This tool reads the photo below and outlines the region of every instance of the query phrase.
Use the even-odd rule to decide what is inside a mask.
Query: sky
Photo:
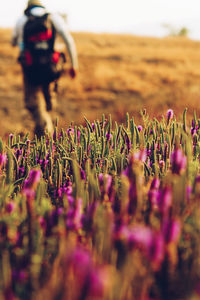
[[[43,0],[43,2],[50,11],[55,11],[67,14],[69,26],[72,31],[106,32],[119,33],[129,33],[137,35],[162,37],[168,34],[171,29],[179,30],[180,28],[185,27],[189,29],[189,34],[191,38],[200,40],[200,0],[55,0]],[[21,14],[26,6],[27,0],[5,0],[0,11],[0,27],[13,27],[17,19]],[[165,28],[164,24],[170,25],[170,29]]]

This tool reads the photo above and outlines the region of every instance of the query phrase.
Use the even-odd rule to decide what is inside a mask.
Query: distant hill
[[[54,120],[57,116],[62,127],[72,122],[79,123],[84,123],[84,116],[91,120],[101,117],[102,113],[112,115],[113,120],[123,121],[127,111],[141,123],[140,110],[146,108],[149,114],[161,118],[168,108],[172,108],[178,116],[183,112],[184,108],[188,107],[188,113],[192,114],[194,109],[200,114],[200,42],[182,38],[148,38],[126,35],[79,33],[73,33],[77,46],[80,68],[78,78],[72,81],[67,74],[60,80],[57,111],[53,113]],[[1,121],[0,134],[5,136],[12,132],[23,133],[28,130],[32,133],[33,123],[29,114],[24,108],[21,70],[16,61],[18,54],[18,49],[13,49],[10,45],[11,30],[5,29],[0,29],[0,117]],[[66,70],[71,65],[67,63]]]

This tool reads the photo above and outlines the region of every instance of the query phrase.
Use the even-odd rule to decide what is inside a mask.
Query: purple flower
[[[198,283],[196,286],[195,291],[199,297],[200,295],[200,282],[198,282]]]
[[[19,160],[22,154],[22,150],[20,149],[16,149],[15,154],[15,155],[17,159],[18,160]]]
[[[27,272],[24,270],[14,270],[12,273],[12,278],[15,282],[16,281],[20,283],[23,283],[27,280],[28,276]]]
[[[147,249],[150,247],[152,239],[152,230],[148,227],[140,226],[136,226],[131,230],[129,231],[128,238],[128,243],[129,247],[135,246],[140,248],[141,247],[145,249]]]
[[[133,156],[134,160],[137,160],[141,162],[145,162],[147,158],[147,152],[145,148],[144,150],[140,150],[140,151],[134,153]]]
[[[0,154],[0,167],[3,167],[5,165],[7,158],[6,154]]]
[[[35,195],[35,191],[42,175],[41,171],[36,169],[30,170],[29,177],[25,180],[23,188],[23,193],[26,197],[29,201],[30,200],[34,199]]]
[[[192,187],[188,185],[186,189],[186,197],[188,204],[190,202],[192,191]]]
[[[167,244],[172,243],[177,243],[178,240],[180,235],[181,230],[180,223],[178,220],[173,220],[169,219],[165,221],[164,222],[162,226],[162,230],[165,241]]]
[[[143,128],[140,124],[137,128],[140,133],[143,129]]]
[[[181,172],[185,170],[187,161],[186,157],[183,153],[181,149],[175,149],[173,153],[172,151],[171,158],[172,172],[176,174],[180,174]]]
[[[147,254],[149,259],[153,264],[156,268],[159,268],[164,258],[165,254],[165,246],[163,237],[161,233],[157,232],[153,232],[151,243],[148,249],[148,250]]]
[[[76,293],[77,291],[77,295],[76,299],[80,299],[83,292],[86,300],[86,298],[95,299],[103,299],[105,287],[108,280],[108,276],[106,268],[99,267],[95,266],[91,258],[91,254],[87,251],[78,247],[71,252],[67,257],[66,262],[67,260],[67,269],[69,274],[73,274],[74,279],[77,286]]]
[[[30,147],[31,141],[29,140],[26,141],[27,150],[27,154],[31,153],[30,152]]]
[[[173,117],[174,113],[172,109],[169,109],[167,112],[167,125],[169,122]]]
[[[74,135],[74,128],[73,127],[68,129],[67,130],[67,134],[70,138],[70,134],[73,135]]]
[[[68,229],[77,230],[79,230],[82,226],[82,200],[83,199],[79,198],[74,205],[74,202],[69,209],[67,213],[66,220],[66,225]]]
[[[9,135],[10,145],[12,146],[13,145],[14,135],[12,134]]]
[[[92,228],[94,220],[94,216],[97,206],[97,202],[94,201],[92,204],[90,204],[86,211],[82,216],[82,220],[81,221],[85,230],[91,232],[92,230]]]
[[[147,156],[150,157],[151,157],[151,152],[153,152],[149,149],[147,152]]]
[[[110,141],[112,136],[109,132],[106,134],[106,141]]]
[[[196,128],[192,127],[191,127],[191,133],[194,137],[194,133],[195,135],[197,131]]]
[[[150,189],[158,189],[160,185],[160,180],[158,178],[154,178],[151,183]]]
[[[130,231],[128,241],[129,239],[128,245],[134,248],[136,247],[142,250],[143,250],[147,257],[152,263],[154,266],[158,267],[162,261],[164,257],[165,251],[164,244],[164,240],[162,236],[159,232],[153,231],[151,228],[142,226],[136,226]]]
[[[112,176],[108,174],[103,175],[105,174],[100,173],[99,176],[99,184],[101,193],[101,197],[103,201],[105,194],[108,195],[110,200],[111,200],[112,192],[113,192],[112,189]]]
[[[148,193],[149,208],[151,212],[153,209],[157,209],[158,207],[157,198],[158,200],[159,191],[156,189],[150,189]]]
[[[167,186],[163,189],[159,190],[157,201],[158,207],[162,215],[166,215],[169,211],[170,208],[172,204],[172,189],[169,187]]]
[[[16,298],[13,292],[11,287],[9,286],[7,287],[6,287],[3,293],[4,295],[4,299],[9,300],[15,300]]]
[[[48,164],[49,160],[48,160],[44,158],[45,159],[39,160],[39,163],[42,169],[44,170]]]
[[[15,203],[13,202],[8,202],[6,205],[5,210],[6,208],[6,210],[9,214],[12,213],[15,208]]]
[[[134,215],[136,211],[137,205],[137,194],[136,185],[134,181],[130,186],[129,191],[129,197],[128,210],[128,214],[130,215]]]
[[[165,162],[164,160],[160,160],[159,163],[159,165],[161,172],[164,170]]]
[[[105,287],[109,279],[106,270],[100,268],[96,268],[94,266],[89,274],[89,287],[88,291],[89,297],[92,297],[92,299],[103,299]]]
[[[51,213],[50,218],[50,225],[53,226],[57,226],[59,219],[59,218],[62,214],[63,212],[63,208],[59,207],[61,208],[54,209]]]
[[[42,215],[41,218],[40,216],[38,220],[40,225],[43,229],[46,229],[46,223],[47,223],[44,217]]]
[[[24,184],[24,188],[34,189],[37,185],[39,182],[41,178],[41,174],[42,175],[40,170],[34,169],[32,169],[29,174],[29,175],[28,179],[26,179]]]
[[[80,171],[81,179],[84,180],[86,179],[85,171],[82,169]]]

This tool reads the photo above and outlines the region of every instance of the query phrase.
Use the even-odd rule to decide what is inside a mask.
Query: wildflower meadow
[[[92,123],[85,118],[85,126],[72,124],[66,129],[59,130],[57,123],[52,137],[48,133],[40,139],[30,140],[28,133],[24,138],[10,134],[7,141],[0,140],[0,300],[86,300],[100,299],[109,300],[151,300],[200,299],[200,293],[200,151],[200,122],[195,113],[191,120],[187,120],[187,108],[179,121],[170,108],[160,120],[150,118],[145,110],[141,112],[143,122],[135,125],[134,118],[127,113],[124,125],[113,122],[110,116],[103,115],[101,120],[97,120]]]

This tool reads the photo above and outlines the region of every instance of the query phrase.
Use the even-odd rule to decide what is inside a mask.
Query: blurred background
[[[54,119],[58,118],[61,127],[68,126],[71,122],[84,123],[84,116],[91,120],[101,118],[102,113],[111,114],[114,121],[124,122],[126,111],[135,117],[136,121],[141,122],[140,111],[145,108],[150,115],[159,118],[170,108],[174,109],[177,118],[181,115],[185,107],[188,107],[188,113],[193,115],[193,111],[200,112],[200,18],[199,14],[200,2],[196,0],[187,1],[183,0],[142,0],[138,1],[132,0],[105,0],[99,1],[87,0],[83,1],[77,0],[62,1],[44,0],[43,2],[49,10],[59,12],[67,21],[76,43],[78,53],[80,70],[78,76],[75,80],[71,80],[67,72],[69,63],[66,67],[66,73],[59,82],[58,109],[51,114]],[[29,114],[24,108],[21,72],[20,67],[17,63],[18,49],[13,49],[10,44],[12,29],[17,19],[22,13],[26,6],[27,0],[19,0],[15,2],[8,0],[3,3],[0,12],[0,113],[1,122],[0,135],[6,136],[10,133],[22,133],[33,130],[33,122]]]
[[[154,36],[161,37],[166,35],[170,31],[176,33],[183,28],[187,28],[189,32],[189,36],[194,39],[200,39],[200,19],[199,14],[200,4],[198,0],[193,0],[189,1],[185,0],[139,0],[141,1],[131,0],[118,1],[112,0],[106,0],[98,1],[86,0],[82,1],[78,0],[59,0],[55,1],[51,0],[44,0],[43,2],[49,10],[56,11],[67,15],[71,30],[76,31],[102,32],[123,33],[130,33],[136,35]],[[16,18],[19,16],[25,7],[27,2],[26,0],[18,0],[17,3],[10,0],[4,2],[0,12],[0,26],[7,27],[12,27],[15,23]]]

